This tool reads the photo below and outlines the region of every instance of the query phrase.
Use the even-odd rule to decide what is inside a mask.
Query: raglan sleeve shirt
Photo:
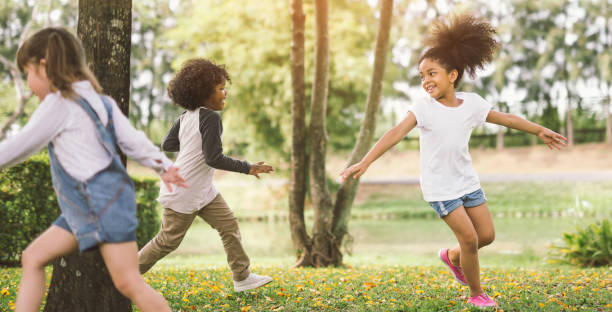
[[[240,161],[224,155],[222,145],[222,137],[223,129],[220,115],[216,112],[206,109],[201,109],[199,118],[200,118],[199,128],[202,138],[202,150],[205,161],[208,165],[216,169],[238,172],[248,174],[250,170],[250,164],[246,161]]]
[[[178,152],[180,149],[180,142],[178,137],[180,128],[180,116],[171,127],[171,128],[165,136],[162,141],[162,150],[170,152]]]

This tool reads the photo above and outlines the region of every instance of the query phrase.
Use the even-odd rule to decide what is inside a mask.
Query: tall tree
[[[305,26],[305,17],[302,0],[291,0],[292,31],[291,66],[292,90],[293,99],[291,107],[292,129],[291,169],[289,187],[289,209],[290,227],[294,248],[302,253],[310,254],[312,244],[306,229],[304,214],[304,210],[307,182],[306,170],[307,166],[307,145],[305,97],[305,68],[304,64]]]
[[[327,0],[315,0],[315,52],[313,86],[311,101],[311,115],[309,127],[309,140],[310,146],[309,164],[310,190],[314,213],[314,223],[312,235],[313,244],[311,253],[312,263],[316,266],[326,266],[332,263],[330,256],[332,252],[334,241],[331,231],[333,212],[333,206],[331,196],[327,186],[325,165],[327,145],[326,120],[326,112],[328,88],[329,84],[328,78],[329,70],[329,52],[328,19],[329,9]]]
[[[368,95],[365,106],[365,117],[361,125],[357,141],[352,152],[347,166],[357,163],[367,152],[370,148],[372,143],[376,127],[376,117],[381,103],[383,82],[386,64],[393,10],[393,0],[382,0],[382,4],[380,12],[379,25],[374,54],[374,63]],[[335,246],[340,247],[344,238],[348,232],[348,224],[350,217],[350,213],[359,180],[353,179],[347,179],[340,187],[336,195],[332,226],[332,234],[336,241]],[[342,254],[340,250],[336,249],[332,255],[335,264],[342,263]]]
[[[79,0],[78,34],[83,42],[89,64],[105,91],[116,100],[123,113],[127,115],[129,110],[131,13],[132,7],[131,0],[109,0],[105,1],[87,0]],[[116,290],[98,249],[87,252],[76,252],[54,261],[52,281],[49,290],[45,311],[132,311],[131,302]]]
[[[326,0],[317,0],[315,4],[315,69],[314,74],[309,133],[310,153],[309,157],[310,189],[314,214],[314,222],[311,239],[307,234],[303,220],[304,190],[296,187],[306,179],[298,173],[304,172],[305,162],[296,161],[305,159],[306,151],[306,141],[301,139],[305,132],[303,119],[296,115],[303,112],[302,95],[304,91],[300,83],[303,72],[299,58],[304,56],[299,53],[303,38],[299,36],[302,20],[296,17],[296,12],[301,12],[301,3],[293,2],[293,28],[292,75],[294,83],[293,152],[302,154],[292,155],[292,170],[290,204],[290,223],[294,243],[302,254],[295,266],[312,266],[319,267],[333,265],[341,265],[343,257],[340,248],[343,238],[347,235],[350,210],[358,183],[357,181],[349,180],[340,187],[334,203],[327,187],[327,178],[325,170],[325,162],[327,139],[325,126],[329,63],[328,14],[329,9]],[[376,125],[376,118],[382,97],[382,83],[385,70],[393,5],[393,0],[383,0],[374,55],[374,67],[367,99],[364,119],[348,165],[353,164],[363,157],[371,145]]]

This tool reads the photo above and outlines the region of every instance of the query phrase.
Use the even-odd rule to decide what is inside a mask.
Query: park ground
[[[242,175],[218,172],[216,179],[218,187],[239,218],[244,244],[251,258],[253,272],[273,276],[274,282],[260,289],[240,294],[233,293],[230,275],[218,235],[206,224],[198,221],[191,228],[181,246],[143,277],[168,299],[174,311],[474,311],[466,302],[468,290],[455,282],[436,256],[437,248],[453,246],[455,242],[450,230],[433,215],[422,199],[417,185],[405,182],[418,178],[418,150],[388,152],[371,167],[359,189],[349,225],[352,241],[345,249],[345,267],[320,269],[290,268],[295,260],[286,218],[287,190],[282,177],[267,175],[260,180]],[[542,146],[496,150],[472,150],[474,164],[481,177],[508,177],[507,181],[495,180],[483,183],[494,219],[497,234],[495,242],[481,251],[482,280],[487,292],[501,304],[495,311],[612,311],[612,273],[609,268],[583,268],[557,263],[550,252],[552,244],[559,244],[563,233],[612,216],[612,147],[601,144],[585,144],[559,151],[551,151]],[[20,268],[0,268],[0,310],[11,310],[14,306]],[[347,155],[332,155],[327,162],[330,175],[341,171]],[[150,175],[147,170],[129,164],[133,174]],[[393,180],[395,184],[380,184],[383,179]],[[306,221],[310,224],[312,211],[308,209]]]

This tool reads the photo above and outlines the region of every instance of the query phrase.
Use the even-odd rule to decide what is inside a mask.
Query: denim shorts
[[[440,218],[445,216],[462,205],[466,208],[475,207],[484,204],[487,200],[484,193],[482,189],[478,189],[478,190],[460,197],[461,198],[451,200],[443,201],[439,201],[429,202],[430,206],[434,209]]]

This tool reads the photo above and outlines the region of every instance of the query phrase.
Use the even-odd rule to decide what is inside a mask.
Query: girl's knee
[[[45,263],[42,263],[42,259],[36,250],[31,247],[27,247],[22,253],[21,261],[22,265],[22,268],[36,268],[41,267],[45,265]]]
[[[486,246],[490,244],[494,241],[495,237],[495,232],[492,232],[488,233],[479,237],[479,243],[480,247]]]
[[[475,233],[472,234],[464,235],[459,238],[459,243],[462,251],[469,251],[476,252],[478,248],[479,238]]]
[[[137,274],[127,274],[125,275],[117,276],[113,278],[113,283],[115,287],[120,293],[129,298],[132,298],[133,294],[137,293],[144,282],[141,277]]]

